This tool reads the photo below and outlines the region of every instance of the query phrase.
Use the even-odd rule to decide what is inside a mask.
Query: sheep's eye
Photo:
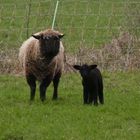
[[[58,36],[54,36],[54,40],[58,40],[60,38]]]
[[[44,36],[43,39],[45,40],[49,40],[49,37],[48,36]]]

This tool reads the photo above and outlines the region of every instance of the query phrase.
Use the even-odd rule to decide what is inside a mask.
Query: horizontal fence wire
[[[123,63],[120,68],[121,70],[123,65],[127,68],[129,66],[134,67],[129,63],[137,62],[134,66],[139,68],[138,54],[135,51],[139,52],[140,32],[140,1],[136,0],[120,0],[116,1],[112,0],[94,0],[59,0],[59,6],[56,17],[54,29],[61,31],[66,35],[63,40],[65,47],[66,53],[68,53],[67,59],[71,62],[75,56],[77,61],[73,63],[79,63],[79,61],[88,62],[91,57],[92,59],[91,63],[95,62],[101,65],[102,68],[107,68],[109,64],[113,64],[116,66],[120,59]],[[3,51],[8,52],[7,50],[18,50],[24,40],[25,40],[32,34],[50,27],[51,29],[53,17],[56,4],[56,0],[55,1],[47,0],[24,0],[19,3],[18,0],[15,0],[15,2],[4,2],[6,1],[0,2],[0,48],[1,52],[0,60],[1,64],[3,60]],[[114,51],[115,57],[114,57],[108,52],[110,47],[110,51]],[[89,55],[88,59],[84,58]],[[87,52],[86,54],[82,54],[83,52]],[[109,54],[105,56],[106,52]],[[95,55],[94,52],[98,52]],[[122,53],[119,55],[120,51]],[[118,55],[115,54],[118,53]]]

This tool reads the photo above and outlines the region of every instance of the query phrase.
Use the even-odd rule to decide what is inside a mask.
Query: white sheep
[[[47,30],[39,32],[35,34],[24,42],[20,48],[19,54],[19,58],[20,62],[21,63],[24,70],[27,81],[30,87],[30,100],[34,100],[36,87],[36,80],[40,81],[40,98],[43,102],[46,98],[46,90],[50,83],[53,81],[54,87],[53,99],[57,99],[58,94],[57,91],[60,77],[61,77],[62,72],[64,64],[64,48],[62,43],[60,40],[64,35],[61,33],[57,31],[49,29],[47,29]]]

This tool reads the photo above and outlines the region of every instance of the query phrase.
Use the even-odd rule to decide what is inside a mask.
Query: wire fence
[[[118,69],[122,70],[140,68],[140,55],[140,48],[139,44],[140,40],[140,4],[139,0],[117,0],[119,1],[111,0],[60,0],[57,12],[56,21],[55,19],[54,29],[58,30],[66,34],[66,35],[63,41],[64,43],[67,56],[67,60],[69,64],[78,63],[96,63],[103,69],[117,70]],[[15,0],[17,1],[10,1],[8,2],[4,1],[0,3],[0,63],[2,68],[5,68],[0,71],[5,71],[6,67],[8,72],[15,68],[11,62],[16,66],[14,59],[16,59],[18,53],[18,49],[24,40],[26,40],[30,35],[39,31],[47,28],[51,28],[52,24],[53,16],[56,4],[56,0],[53,1],[49,0],[41,0],[43,1],[35,0],[25,0],[21,1]],[[11,65],[10,68],[7,66]]]

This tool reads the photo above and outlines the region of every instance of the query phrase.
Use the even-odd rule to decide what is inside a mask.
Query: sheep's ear
[[[73,68],[77,69],[75,70],[80,70],[81,68],[81,66],[79,65],[74,65]]]
[[[89,65],[90,69],[94,69],[98,66],[96,65],[90,65],[90,67]]]
[[[58,35],[59,39],[61,39],[64,35],[65,34],[62,34]]]
[[[39,39],[38,40],[42,38],[42,35],[38,34],[40,35],[32,35],[35,39]]]

